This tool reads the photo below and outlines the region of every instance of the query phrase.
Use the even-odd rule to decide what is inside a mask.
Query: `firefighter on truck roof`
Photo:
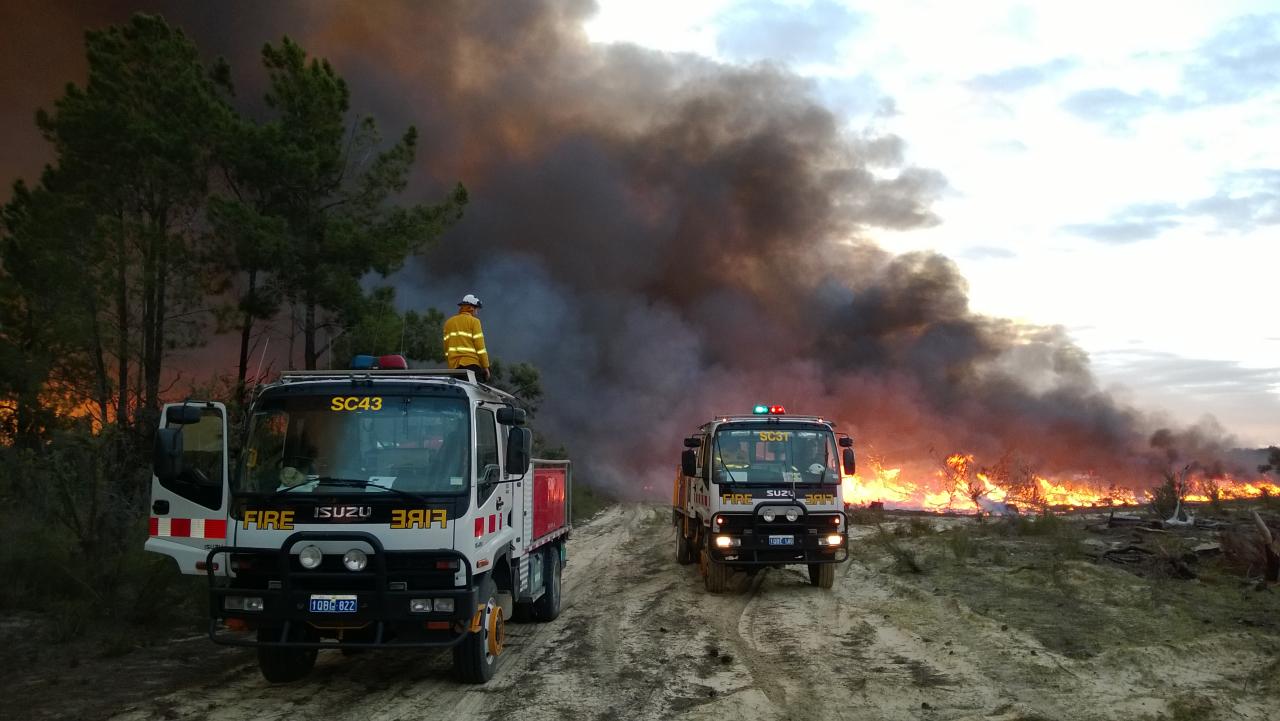
[[[443,343],[446,359],[450,369],[472,370],[480,380],[486,381],[490,379],[490,361],[486,347],[481,323],[476,314],[482,306],[481,302],[474,294],[467,294],[458,302],[459,312],[445,322],[443,329]]]

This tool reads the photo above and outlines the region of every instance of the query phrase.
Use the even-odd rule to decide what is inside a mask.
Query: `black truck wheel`
[[[811,585],[826,589],[830,589],[833,587],[836,565],[832,563],[825,563],[823,564],[808,564],[808,574]]]
[[[682,523],[676,526],[676,560],[679,565],[689,565],[695,561],[695,554],[693,546],[690,540],[684,533]]]
[[[561,580],[562,572],[559,547],[549,548],[545,569],[545,591],[540,598],[533,602],[531,610],[533,620],[539,622],[548,622],[556,619],[560,613],[562,584]]]
[[[461,643],[453,647],[454,670],[463,683],[479,684],[486,683],[495,675],[505,638],[502,610],[498,602],[496,586],[490,575],[486,575],[480,584],[479,602],[480,622],[478,631],[469,631]]]
[[[263,677],[270,683],[290,683],[301,679],[308,675],[315,665],[319,649],[309,648],[293,648],[269,646],[258,646],[257,650],[259,668]],[[279,641],[281,633],[279,629],[259,629],[258,634],[258,641]],[[294,632],[290,634],[291,640],[306,640],[305,634]]]
[[[728,565],[712,560],[707,551],[702,550],[702,563],[704,574],[704,583],[706,591],[715,594],[723,593],[728,589],[729,581],[733,571]]]

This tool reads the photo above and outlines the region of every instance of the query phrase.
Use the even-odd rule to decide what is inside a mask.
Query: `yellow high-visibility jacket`
[[[443,328],[443,345],[449,369],[470,365],[478,365],[483,368],[489,368],[489,359],[485,344],[481,322],[477,317],[469,313],[460,312],[446,321]]]

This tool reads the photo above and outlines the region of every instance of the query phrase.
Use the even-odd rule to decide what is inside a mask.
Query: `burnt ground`
[[[739,576],[732,594],[706,595],[695,567],[676,566],[669,510],[658,506],[612,507],[575,533],[565,574],[565,609],[558,621],[543,625],[508,625],[509,645],[496,679],[483,687],[463,686],[452,680],[449,653],[395,652],[348,657],[326,651],[311,678],[277,687],[263,682],[250,655],[195,639],[171,641],[106,658],[65,645],[26,665],[7,651],[3,715],[14,718],[153,720],[276,719],[564,719],[1022,719],[1271,719],[1280,697],[1280,590],[1257,586],[1204,563],[1192,580],[1093,559],[1088,534],[1072,526],[1022,529],[969,520],[880,518],[852,527],[852,561],[840,567],[834,590],[812,588],[798,567]]]

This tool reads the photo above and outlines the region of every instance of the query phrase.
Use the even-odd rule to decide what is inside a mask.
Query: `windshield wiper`
[[[326,477],[317,478],[317,486],[336,486],[350,488],[374,488],[403,496],[424,503],[431,503],[428,499],[418,494],[389,486],[385,486],[368,480]],[[282,489],[282,493],[288,489]]]
[[[266,500],[273,500],[288,494],[298,488],[309,485],[322,486],[336,486],[348,488],[365,488],[372,487],[409,498],[422,503],[431,503],[428,499],[418,494],[389,486],[385,486],[367,480],[329,477],[316,477],[291,485],[280,488],[266,496]]]
[[[721,445],[717,436],[714,440],[714,442],[716,453],[716,459],[719,463],[722,469],[726,472],[730,479],[730,483],[736,483],[738,482],[732,471],[728,467],[723,460],[721,449]]]

